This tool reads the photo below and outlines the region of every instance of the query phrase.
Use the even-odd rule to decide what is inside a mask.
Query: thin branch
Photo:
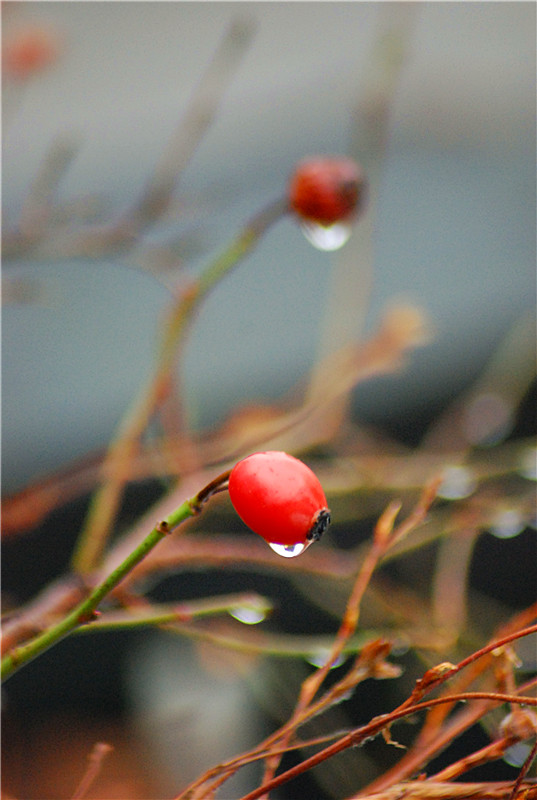
[[[451,708],[448,704],[438,706],[428,713],[423,727],[412,748],[393,768],[388,770],[366,787],[365,793],[380,791],[412,775],[453,740],[482,717],[488,708],[475,704],[460,711],[449,720],[443,729],[442,724]],[[520,628],[534,618],[537,612],[537,603],[518,614],[504,627],[504,632],[496,636],[492,642],[463,661],[456,667],[445,670],[443,680],[455,678],[454,685],[455,691],[465,688],[490,666],[495,650],[535,630],[537,626]],[[465,669],[461,672],[463,664]]]
[[[461,710],[464,724],[457,723],[456,719],[450,722],[441,743],[434,749],[430,750],[427,760],[486,713],[498,702],[513,702],[520,704],[536,705],[537,701],[524,694],[535,686],[537,679],[532,679],[521,686],[512,694],[492,692],[466,693],[456,693],[430,701],[411,706],[413,712],[425,708],[443,707],[450,708],[462,699],[475,701]],[[287,731],[287,724],[273,734],[250,752],[234,758],[211,769],[183,791],[175,800],[192,800],[207,797],[205,790],[200,792],[203,786],[212,781],[207,790],[210,794],[215,785],[220,785],[222,776],[227,779],[245,764],[263,754],[263,757],[274,749],[274,754],[281,755],[282,747],[275,744],[281,741],[281,731]],[[343,737],[346,743],[342,749],[364,741],[372,736],[376,736],[384,726],[387,730],[392,722],[409,714],[407,701],[392,712],[374,719],[367,725]],[[372,790],[373,784],[362,792],[365,797],[371,791],[378,791],[388,788],[393,783]],[[259,797],[276,786],[266,782],[262,788]],[[339,751],[328,748],[320,762]],[[303,771],[298,764],[290,778]],[[526,629],[517,633],[517,637],[521,637],[529,633]],[[349,737],[359,736],[359,741],[349,743]],[[384,720],[384,725],[377,729],[378,720]],[[446,679],[449,671],[443,670]],[[428,686],[432,687],[432,682],[428,680]],[[307,761],[310,766],[316,765]],[[337,747],[337,741],[333,747]]]
[[[137,240],[142,228],[155,222],[169,207],[180,176],[211,125],[221,105],[225,93],[233,81],[255,31],[253,19],[242,16],[235,19],[225,33],[191,98],[185,114],[181,119],[155,167],[154,171],[142,193],[131,209],[108,224],[86,226],[75,229],[69,224],[46,229],[54,209],[41,201],[50,199],[50,191],[45,198],[41,186],[52,186],[48,159],[44,164],[41,175],[22,218],[20,229],[6,234],[6,245],[12,258],[37,249],[37,255],[42,258],[97,257],[132,246]]]
[[[179,178],[217,115],[225,92],[231,84],[250,44],[255,30],[253,18],[242,16],[233,20],[229,28],[225,33],[200,82],[195,89],[185,114],[156,165],[152,176],[142,195],[129,215],[130,221],[148,223],[161,216],[168,208]]]
[[[369,339],[355,344],[323,364],[326,383],[324,397],[312,404],[305,401],[301,406],[266,409],[256,413],[255,419],[244,409],[240,410],[213,435],[192,439],[202,463],[223,465],[258,447],[296,452],[331,438],[336,432],[331,412],[333,401],[348,393],[361,381],[395,370],[406,352],[423,343],[427,336],[427,323],[420,310],[400,309],[387,310],[376,331]],[[170,475],[169,464],[182,458],[184,446],[181,442],[167,442],[127,448],[115,455],[100,453],[89,456],[3,501],[3,525],[6,535],[39,522],[42,517],[62,501],[78,496],[94,487],[99,477],[104,480],[121,468],[125,480],[141,479],[158,474]],[[413,461],[412,453],[404,456],[387,455],[341,460],[335,468],[335,478],[327,475],[331,482],[344,480],[348,491],[368,487],[368,481],[387,490],[404,488],[404,474],[411,474],[411,490],[422,486],[426,477],[441,466],[446,458],[453,460],[454,454],[429,455],[420,462]],[[169,343],[161,349],[172,350],[173,338],[184,335],[177,329],[182,318],[195,312],[194,305],[198,293],[198,301],[233,265],[233,257],[242,258],[263,232],[274,220],[271,215],[279,212],[276,205],[252,220],[243,233],[230,248],[227,261],[224,255],[208,268],[203,286],[194,287],[179,300],[165,323],[171,330],[163,336]],[[150,415],[160,397],[156,390],[166,391],[166,376],[171,368],[168,364],[158,379],[162,386],[153,388],[154,398],[136,413],[141,415],[136,430],[131,420],[132,429],[138,438],[143,427],[142,409],[144,418]],[[491,471],[490,460],[477,468]],[[158,365],[152,382],[157,382]],[[247,251],[240,253],[241,246]]]
[[[124,578],[159,542],[170,534],[187,519],[199,513],[204,499],[209,495],[205,488],[191,498],[186,500],[155,527],[145,538],[90,594],[62,619],[31,640],[10,650],[3,658],[1,664],[1,676],[4,681],[21,667],[48,649],[80,626],[91,622],[95,617],[95,610],[101,602]]]
[[[460,783],[433,782],[416,780],[397,784],[384,791],[363,796],[359,795],[349,800],[375,800],[537,800],[537,786],[532,782],[522,784],[515,795],[511,793],[512,785],[511,781],[502,782]]]
[[[515,782],[511,793],[508,800],[515,800],[521,787],[525,777],[531,766],[531,765],[537,754],[537,738],[531,750],[526,759]]]
[[[231,594],[182,602],[175,604],[152,604],[144,601],[141,606],[134,606],[123,610],[106,612],[101,615],[94,621],[79,629],[79,633],[97,633],[136,628],[164,626],[169,626],[182,623],[189,623],[191,620],[231,613],[238,610],[257,612],[262,618],[269,614],[273,607],[269,600],[255,593],[249,592]]]
[[[266,782],[261,786],[241,798],[241,800],[256,800],[267,793],[335,755],[370,738],[404,717],[439,704],[459,702],[467,702],[471,700],[490,700],[496,703],[516,703],[537,706],[537,699],[526,696],[522,697],[506,694],[487,692],[470,692],[463,694],[434,699],[399,708],[394,711],[376,718],[366,725],[357,729],[331,745],[292,768]]]
[[[73,569],[82,574],[90,572],[99,562],[118,509],[124,487],[130,475],[130,463],[138,451],[139,441],[154,411],[166,396],[170,385],[171,374],[176,362],[178,349],[200,304],[215,286],[252,250],[269,227],[283,216],[287,209],[287,201],[280,200],[256,214],[225,250],[211,262],[199,278],[185,291],[181,294],[169,312],[164,323],[153,376],[137,397],[123,419],[109,449],[103,465],[103,482],[92,499],[89,513],[73,557]]]
[[[379,519],[375,528],[372,544],[361,566],[348,601],[343,619],[325,664],[304,681],[295,710],[289,721],[280,732],[281,736],[276,741],[286,744],[295,729],[308,714],[308,708],[320,688],[333,664],[337,662],[345,647],[348,640],[355,632],[359,618],[361,602],[374,572],[383,556],[395,542],[401,539],[423,521],[435,497],[441,479],[437,478],[426,486],[416,506],[408,517],[394,530],[395,519],[400,509],[400,503],[391,503]],[[267,760],[265,775],[265,783],[274,774],[280,762],[279,756]]]
[[[95,744],[88,758],[88,766],[75,792],[72,796],[71,800],[82,800],[101,771],[104,759],[113,751],[113,747],[107,743],[100,742]]]
[[[428,780],[435,782],[449,781],[477,767],[495,760],[501,759],[505,755],[505,751],[518,740],[512,736],[505,736],[494,741],[477,751],[460,759],[434,775]]]

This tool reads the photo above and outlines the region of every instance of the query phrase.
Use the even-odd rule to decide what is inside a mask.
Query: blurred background
[[[319,4],[179,3],[78,4],[6,3],[3,34],[26,22],[40,24],[59,38],[57,60],[27,81],[4,79],[3,194],[4,229],[17,221],[33,179],[58,136],[66,137],[77,152],[58,189],[60,203],[95,202],[103,218],[125,210],[141,191],[232,19],[239,14],[254,25],[252,39],[223,98],[214,121],[179,179],[179,213],[144,234],[151,244],[183,237],[182,267],[193,271],[224,245],[249,217],[282,192],[296,162],[307,155],[350,152],[354,120],[367,89],[380,15],[391,32],[402,26],[407,51],[389,112],[389,141],[382,167],[374,228],[374,278],[356,282],[356,326],[365,297],[369,325],[389,299],[402,295],[413,299],[429,313],[436,332],[434,343],[416,353],[404,376],[363,385],[356,400],[360,416],[377,422],[405,418],[455,394],[474,377],[513,323],[535,307],[535,54],[531,4],[413,5],[354,3]],[[159,281],[120,254],[117,258],[33,261],[27,257],[5,262],[5,279],[15,275],[39,281],[39,301],[5,307],[3,424],[4,487],[11,491],[35,476],[107,442],[123,410],[150,368],[157,321],[170,296]],[[189,341],[185,374],[193,422],[206,426],[220,419],[238,400],[281,396],[312,363],[319,347],[322,312],[327,307],[332,256],[313,250],[290,219],[274,227],[248,261],[220,286],[204,307]],[[369,152],[360,154],[367,171]]]
[[[346,246],[332,253],[314,248],[291,217],[281,220],[204,303],[188,339],[181,376],[189,422],[193,430],[212,430],[239,404],[280,400],[319,358],[376,327],[381,312],[393,299],[417,305],[431,322],[431,342],[412,353],[403,371],[362,383],[353,394],[353,416],[360,424],[373,425],[405,445],[416,445],[439,413],[478,378],[500,347],[506,347],[512,369],[500,369],[508,420],[502,436],[534,433],[534,393],[531,380],[535,356],[535,12],[532,3],[148,3],[3,2],[3,267],[2,452],[4,496],[106,445],[136,390],[150,374],[159,324],[174,294],[224,247],[251,216],[283,193],[296,162],[311,154],[351,154],[362,163],[370,182],[369,207]],[[217,712],[227,754],[238,752],[274,726],[257,704],[264,666],[246,689],[236,669],[200,671],[192,645],[158,636],[119,635],[114,642],[82,638],[61,645],[6,685],[7,790],[36,800],[71,796],[72,775],[62,784],[45,743],[83,765],[88,741],[108,737],[116,746],[116,776],[105,797],[166,797],[223,755],[207,733]],[[98,226],[127,212],[152,176],[232,24],[237,58],[208,129],[193,145],[167,213],[143,229],[134,247],[73,246],[72,226]],[[13,603],[24,601],[65,568],[86,504],[80,499],[29,535],[4,544],[4,591]],[[283,608],[294,608],[297,593],[282,578],[246,575],[240,585],[280,595]],[[55,217],[44,221],[56,234],[31,240],[49,198],[43,188],[53,187]],[[195,573],[180,584],[184,596],[211,591],[215,578]],[[154,496],[154,486],[133,491],[130,513],[142,512]],[[160,766],[149,775],[139,767],[141,750]],[[29,30],[38,34],[34,50],[15,47]],[[234,591],[236,577],[219,576],[218,591]],[[176,757],[195,740],[185,764]],[[511,603],[522,606],[532,585]],[[34,767],[28,772],[26,753],[31,751]],[[300,683],[294,671],[288,686]]]

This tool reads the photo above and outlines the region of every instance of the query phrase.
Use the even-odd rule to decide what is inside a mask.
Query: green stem
[[[94,617],[95,610],[99,604],[121,581],[156,545],[186,519],[198,513],[200,509],[199,494],[187,500],[155,527],[148,535],[106,579],[100,584],[77,606],[64,618],[31,640],[13,649],[1,660],[1,679],[5,680],[21,667],[51,647],[78,627],[91,621]]]
[[[152,605],[147,608],[137,608],[108,612],[94,622],[79,629],[77,633],[88,634],[147,627],[154,627],[179,623],[188,623],[195,619],[233,613],[235,609],[250,610],[264,616],[272,610],[272,604],[264,598],[250,592],[184,602],[172,606],[166,605]]]
[[[72,560],[73,570],[80,574],[90,573],[99,562],[120,503],[124,485],[128,479],[130,466],[136,453],[138,442],[155,410],[167,389],[169,378],[177,356],[177,350],[199,305],[207,295],[255,246],[267,229],[288,211],[287,199],[279,199],[253,217],[240,233],[216,259],[210,264],[188,291],[181,296],[168,317],[163,332],[155,371],[149,383],[135,400],[121,423],[103,464],[104,481],[93,496],[87,518]]]
[[[230,613],[237,609],[249,609],[267,615],[274,606],[265,598],[249,593],[198,600],[173,606],[153,606],[147,609],[135,609],[128,611],[108,612],[97,620],[76,630],[77,635],[95,634],[150,627],[166,626],[167,630],[194,640],[203,641],[238,652],[290,659],[328,658],[333,641],[329,635],[316,636],[263,633],[250,637],[246,631],[232,635],[217,628],[197,627],[190,623],[196,619]],[[342,650],[344,656],[358,653],[368,641],[385,636],[384,631],[370,629],[356,635],[347,641]]]

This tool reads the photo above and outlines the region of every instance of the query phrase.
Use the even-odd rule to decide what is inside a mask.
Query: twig
[[[379,562],[390,546],[403,537],[411,530],[424,520],[426,514],[433,502],[441,479],[437,478],[426,486],[416,506],[410,515],[394,530],[395,519],[400,509],[400,503],[392,502],[378,520],[373,537],[373,542],[362,564],[348,601],[343,619],[325,664],[304,681],[294,713],[282,731],[284,735],[277,738],[286,744],[302,718],[307,713],[307,709],[324,681],[332,665],[337,662],[349,638],[354,632],[358,623],[362,599]],[[272,777],[280,761],[279,757],[268,759],[264,779],[265,783]]]
[[[329,637],[324,636],[279,634],[268,634],[256,630],[254,635],[239,622],[241,631],[231,634],[226,625],[222,628],[214,624],[210,627],[202,627],[172,619],[171,614],[169,619],[156,617],[154,622],[149,618],[140,620],[140,625],[149,624],[161,625],[167,631],[197,641],[205,642],[232,651],[247,654],[288,659],[307,658],[328,647],[330,643]],[[79,634],[104,632],[120,628],[137,627],[138,620],[133,619],[131,624],[123,619],[117,625],[104,620],[101,627],[100,619],[89,626],[78,629]],[[348,642],[344,651],[345,655],[351,655],[361,651],[370,636],[370,632],[361,636],[356,636]],[[326,706],[326,701],[322,705]]]
[[[523,781],[537,753],[537,738],[531,750],[526,759],[515,782],[511,793],[509,796],[509,800],[515,800],[521,787]]]
[[[388,727],[396,721],[409,715],[436,705],[445,703],[466,702],[473,700],[491,700],[498,703],[516,703],[537,706],[537,699],[529,697],[519,697],[506,694],[487,692],[471,692],[467,693],[434,699],[399,708],[394,711],[376,718],[366,725],[357,729],[331,745],[292,768],[270,780],[241,798],[241,800],[256,800],[267,793],[344,750],[357,745],[381,732],[384,728]]]
[[[1,676],[4,681],[21,667],[62,639],[79,626],[91,622],[95,617],[95,610],[100,603],[123,579],[160,541],[171,533],[185,520],[199,513],[202,505],[212,493],[206,487],[197,494],[184,502],[155,527],[146,537],[89,595],[61,620],[30,641],[12,649],[3,657],[1,664]],[[214,491],[214,483],[210,487]]]
[[[52,209],[42,204],[31,203],[32,212],[39,211],[37,219],[42,219],[38,229],[28,231],[28,213],[23,217],[20,231],[7,232],[6,241],[10,256],[16,257],[40,245],[38,255],[43,258],[98,257],[104,253],[116,251],[133,245],[143,227],[154,223],[168,208],[180,176],[217,114],[225,92],[231,83],[255,32],[253,20],[243,16],[234,20],[224,35],[200,82],[195,88],[184,116],[180,121],[140,197],[130,210],[110,223],[102,225],[90,225],[73,230],[71,226],[55,227],[47,233],[44,223],[49,221]],[[46,218],[41,212],[46,210]]]
[[[452,708],[448,705],[439,705],[428,714],[423,727],[412,748],[398,763],[366,787],[365,794],[384,789],[413,774],[451,741],[473,724],[486,712],[487,708],[481,709],[476,703],[462,711],[450,720],[445,728],[441,728],[442,722]],[[443,680],[456,677],[455,685],[457,689],[466,686],[489,667],[495,650],[522,636],[531,634],[537,630],[537,626],[527,627],[520,629],[520,624],[525,625],[536,616],[537,604],[516,615],[504,628],[504,632],[496,636],[492,642],[463,661],[458,666],[444,672]],[[460,674],[463,666],[468,675]]]
[[[532,782],[520,786],[515,796],[511,795],[512,782],[453,783],[421,781],[417,780],[401,783],[393,786],[386,790],[365,796],[359,795],[349,800],[375,800],[537,800],[537,786]]]
[[[349,347],[322,365],[326,380],[325,394],[313,404],[306,401],[299,407],[264,410],[254,421],[243,408],[212,436],[192,439],[204,465],[226,463],[259,446],[296,452],[332,437],[337,432],[331,414],[332,403],[339,397],[347,394],[360,382],[395,369],[406,352],[424,343],[427,336],[427,322],[419,310],[398,308],[387,311],[381,320],[377,331],[368,339]],[[97,453],[77,462],[49,477],[45,478],[3,502],[3,525],[6,535],[39,522],[42,517],[60,502],[77,496],[94,487],[99,477],[104,480],[112,467],[112,454]],[[403,456],[376,456],[342,461],[342,474],[353,479],[348,491],[364,484],[364,477],[384,490],[421,487],[426,476],[441,466],[446,458],[453,460],[456,454],[429,455],[417,462],[410,453]],[[170,475],[170,460],[176,462],[182,454],[182,442],[159,442],[134,449],[121,461],[125,480],[140,479],[157,474]],[[490,473],[492,467],[489,461],[478,468],[486,475]],[[404,473],[412,472],[411,486],[405,488]]]
[[[167,209],[172,198],[178,178],[182,173],[214,120],[225,92],[231,83],[249,45],[255,30],[253,18],[243,16],[233,20],[221,41],[205,73],[196,88],[191,99],[186,113],[156,165],[152,176],[141,197],[129,215],[130,222],[148,223],[161,216]]]
[[[466,625],[467,610],[468,578],[472,556],[481,531],[477,525],[464,524],[457,527],[450,537],[441,538],[434,577],[432,613],[435,623],[435,627],[443,632],[454,642],[457,638],[460,631],[465,629]]]
[[[384,158],[390,129],[389,116],[403,72],[404,61],[410,50],[410,42],[416,12],[408,3],[403,7],[379,8],[379,20],[367,69],[360,77],[364,87],[353,86],[351,90],[358,98],[350,118],[350,155],[357,161],[364,164],[368,182],[368,208],[360,223],[355,229],[347,245],[336,253],[333,261],[331,282],[325,302],[324,324],[318,347],[318,362],[326,361],[351,340],[360,335],[364,324],[373,283],[374,242],[376,238],[374,231]],[[307,393],[311,401],[322,398],[327,382],[320,363],[312,372]],[[348,396],[340,396],[334,405],[333,415],[341,420],[348,405]]]
[[[443,721],[449,713],[450,709],[446,706],[439,706],[428,714],[421,732],[416,742],[421,751],[428,741],[433,739],[441,727]],[[537,603],[534,604],[513,616],[507,624],[503,625],[495,633],[493,640],[497,641],[510,634],[526,628],[537,616]],[[490,667],[494,657],[492,651],[472,664],[471,668],[458,675],[452,684],[452,690],[463,691],[484,672]],[[407,756],[411,757],[410,751]]]
[[[523,637],[537,633],[537,625],[532,625],[521,630],[508,634],[503,637],[488,644],[473,653],[461,661],[457,665],[449,664],[441,664],[427,671],[422,679],[418,680],[414,689],[406,704],[411,705],[433,689],[444,683],[447,679],[452,677],[471,664],[489,653],[498,650],[511,642]]]
[[[95,744],[88,758],[89,763],[86,771],[82,778],[78,787],[70,800],[82,800],[93,783],[100,773],[104,759],[113,751],[113,747],[109,744],[100,742]]]
[[[231,243],[206,269],[195,283],[180,296],[170,311],[164,325],[154,373],[149,382],[136,399],[121,423],[103,464],[103,483],[93,497],[86,522],[73,557],[73,569],[82,574],[90,572],[97,564],[105,546],[106,540],[118,509],[124,485],[129,478],[131,461],[137,453],[138,443],[155,409],[166,395],[169,387],[170,376],[177,356],[177,349],[198,307],[214,286],[224,277],[252,250],[266,230],[287,211],[287,201],[278,200],[251,219],[241,232]]]
[[[467,458],[466,465],[479,483],[512,475],[519,470],[522,452],[532,447],[534,439],[527,438],[505,442],[495,447],[495,459],[491,460],[489,452],[476,451],[467,456],[465,451],[445,450],[434,452],[415,451],[389,452],[393,447],[393,443],[374,440],[375,451],[358,456],[340,457],[328,466],[322,461],[315,467],[328,491],[343,494],[360,491],[386,493],[416,491],[422,487],[428,475],[440,470],[446,464],[457,464]],[[2,499],[2,539],[20,534],[37,525],[56,507],[89,492],[96,485],[105,455],[105,451],[96,451],[34,481],[21,490]],[[195,446],[201,460],[206,466],[217,465],[253,448],[264,445],[267,435],[274,436],[268,425],[268,419],[273,420],[273,425],[287,413],[278,406],[252,410],[242,409],[213,433],[195,439]],[[152,477],[169,477],[169,463],[180,455],[180,443],[157,440],[143,443],[131,464],[129,480],[142,480]],[[528,512],[535,495],[528,495]]]
[[[182,623],[189,623],[191,620],[231,613],[238,609],[255,612],[263,617],[269,614],[273,607],[269,600],[255,593],[249,592],[239,593],[200,599],[174,604],[159,604],[143,603],[140,607],[135,606],[119,611],[113,611],[104,613],[96,620],[80,628],[79,633],[97,633],[135,628],[163,626],[169,626]]]
[[[21,236],[34,243],[44,236],[52,215],[54,194],[63,176],[70,166],[78,150],[77,144],[74,138],[59,135],[52,143],[33,181],[21,211],[19,227]]]
[[[428,779],[428,781],[435,782],[449,781],[454,779],[474,768],[498,759],[503,757],[507,748],[517,741],[513,736],[505,736],[494,741],[477,751],[458,760]]]

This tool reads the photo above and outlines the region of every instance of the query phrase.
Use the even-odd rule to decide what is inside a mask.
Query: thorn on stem
[[[80,615],[78,620],[79,624],[84,625],[88,624],[97,620],[101,613],[101,612],[94,609],[90,611]]]
[[[165,535],[169,535],[171,531],[169,524],[164,520],[160,521],[162,522],[159,522],[156,529],[161,533]]]

